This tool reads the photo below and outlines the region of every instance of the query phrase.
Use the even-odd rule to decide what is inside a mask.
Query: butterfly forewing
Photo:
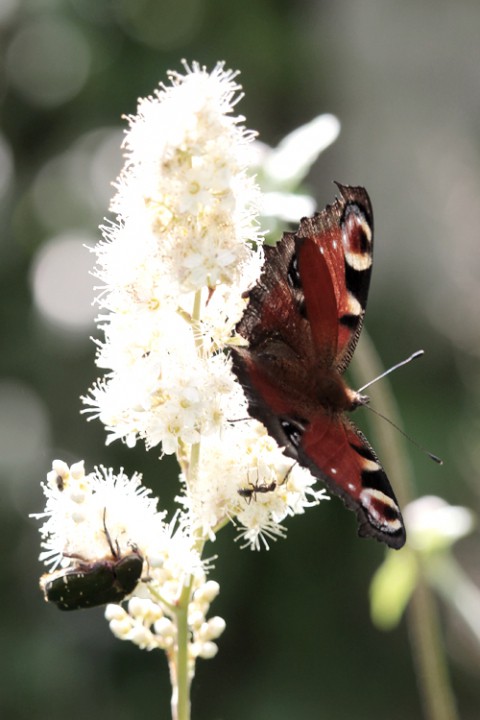
[[[303,292],[295,286],[293,267],[296,260],[294,235],[285,232],[282,241],[273,246],[265,246],[265,262],[262,274],[257,284],[246,294],[249,299],[248,307],[237,326],[237,332],[249,340],[249,349],[259,353],[268,352],[268,346],[278,340],[290,347],[295,354],[302,354],[311,343],[309,325],[301,313],[301,304],[303,300]]]
[[[373,255],[373,215],[370,200],[364,188],[343,186],[338,184],[342,196],[312,218],[303,218],[296,236],[315,243],[319,250],[326,265],[334,292],[338,325],[337,332],[336,365],[342,372],[347,366],[355,347],[362,327],[368,295]],[[318,283],[318,293],[324,297],[324,286]]]
[[[297,239],[296,245],[299,271],[302,281],[302,286],[304,309],[309,322],[312,339],[310,349],[313,354],[313,364],[321,363],[324,367],[329,368],[334,366],[338,352],[339,329],[337,300],[331,274],[323,252],[313,238]]]

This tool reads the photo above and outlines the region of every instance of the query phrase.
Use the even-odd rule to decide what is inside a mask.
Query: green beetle
[[[41,580],[41,585],[46,601],[55,603],[60,610],[74,610],[102,605],[109,603],[119,603],[133,591],[141,577],[143,565],[143,558],[137,551],[133,551],[127,555],[111,560],[103,560],[90,563],[82,562],[77,567],[54,573],[44,575]]]
[[[40,585],[46,601],[56,604],[59,609],[67,611],[93,607],[111,603],[119,603],[133,591],[141,577],[144,559],[134,545],[128,554],[122,556],[117,542],[115,547],[106,526],[106,508],[103,514],[103,525],[107,541],[111,551],[112,558],[93,561],[88,561],[78,557],[79,563],[74,567],[43,575],[40,581]]]

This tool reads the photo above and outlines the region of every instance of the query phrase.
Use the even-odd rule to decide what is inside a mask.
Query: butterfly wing
[[[319,415],[308,426],[302,436],[299,448],[299,459],[314,475],[319,476],[318,470],[322,467],[322,479],[332,492],[340,496],[348,507],[356,513],[359,524],[359,534],[364,537],[373,537],[393,548],[398,549],[404,545],[406,538],[404,524],[397,501],[385,472],[369,443],[363,435],[344,415],[333,420]]]
[[[295,272],[296,256],[295,237],[293,233],[284,233],[282,240],[274,246],[265,246],[265,261],[262,274],[257,284],[244,295],[249,299],[248,305],[236,328],[238,333],[249,341],[249,350],[260,357],[268,352],[269,346],[276,341],[280,341],[290,348],[293,354],[301,356],[309,352],[311,342],[310,324],[301,309],[303,298],[303,290],[295,286]]]
[[[232,348],[233,369],[245,391],[251,415],[263,423],[287,455],[294,458],[320,478],[358,514],[360,535],[374,537],[397,549],[405,543],[405,532],[398,504],[385,473],[368,442],[347,418],[344,411],[353,409],[355,393],[348,390],[340,376],[350,360],[362,326],[372,266],[373,220],[369,197],[363,188],[339,186],[343,196],[311,219],[302,219],[298,233],[286,233],[276,246],[265,248],[265,267],[259,282],[247,293],[249,303],[236,330],[249,341],[249,348]]]
[[[297,233],[296,247],[300,275],[307,306],[313,310],[308,314],[313,327],[314,340],[318,333],[314,330],[317,324],[333,323],[331,317],[324,317],[325,295],[329,296],[328,304],[334,303],[337,338],[335,345],[335,365],[340,372],[344,371],[350,360],[358,340],[363,323],[368,295],[373,257],[373,214],[369,197],[364,188],[338,185],[342,197],[311,218],[303,218]],[[319,250],[322,257],[320,262],[314,259]],[[316,277],[320,264],[323,268],[320,277]],[[318,351],[324,352],[323,345],[318,345]],[[329,281],[324,280],[328,273]]]

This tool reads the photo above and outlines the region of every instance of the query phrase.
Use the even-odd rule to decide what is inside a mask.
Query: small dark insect
[[[256,500],[256,495],[259,493],[267,494],[265,493],[273,492],[276,488],[278,484],[274,481],[268,483],[264,483],[260,484],[257,480],[257,483],[250,483],[250,487],[242,488],[238,490],[238,494],[242,497],[246,498],[249,503],[252,499]]]
[[[86,561],[80,558],[77,567],[43,575],[40,581],[40,585],[46,601],[56,604],[59,609],[67,611],[93,607],[111,603],[119,603],[133,591],[141,577],[143,566],[143,558],[137,550],[132,547],[132,552],[127,555],[121,556],[118,546],[115,548],[106,527],[104,514],[104,528],[109,545],[112,552],[113,559],[104,559],[94,562]]]

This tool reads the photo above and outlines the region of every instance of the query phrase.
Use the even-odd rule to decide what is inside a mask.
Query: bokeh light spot
[[[41,247],[36,256],[31,274],[32,291],[38,311],[50,322],[67,332],[84,332],[93,326],[95,313],[92,303],[94,292],[94,279],[91,274],[94,263],[94,257],[84,245],[92,247],[95,243],[95,238],[86,234],[72,231],[55,237]]]
[[[65,21],[51,16],[43,15],[22,25],[9,44],[6,57],[6,70],[8,79],[27,100],[34,104],[42,106],[54,106],[63,103],[76,95],[86,81],[90,64],[90,52],[84,37],[78,29]]]
[[[117,128],[98,128],[81,136],[64,152],[52,158],[42,166],[33,183],[32,194],[35,211],[43,226],[53,233],[61,231],[66,227],[74,225],[83,226],[88,218],[96,225],[100,222],[107,208],[114,191],[112,181],[120,172],[122,161],[120,148],[123,137],[122,131]]]
[[[0,5],[0,24],[7,24],[11,19],[13,15],[17,12],[19,5],[19,0],[1,0]]]

